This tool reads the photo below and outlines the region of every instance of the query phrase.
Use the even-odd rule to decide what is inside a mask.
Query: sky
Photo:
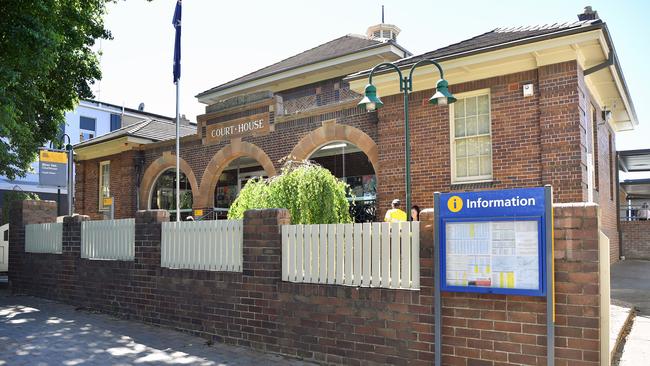
[[[608,25],[637,113],[639,125],[634,131],[617,133],[617,150],[650,148],[650,103],[645,102],[650,96],[650,74],[648,67],[650,24],[646,19],[650,11],[650,0],[627,1],[559,1],[555,0],[539,1],[464,1],[459,9],[454,7],[455,2],[406,0],[251,1],[184,0],[182,24],[182,71],[180,87],[180,112],[192,120],[204,111],[205,106],[197,101],[196,94],[346,34],[365,34],[366,28],[381,22],[381,5],[385,5],[385,22],[396,25],[402,29],[397,42],[416,55],[478,35],[498,27],[575,21],[586,5],[590,5]],[[115,38],[97,45],[101,50],[102,80],[93,87],[98,100],[133,108],[144,102],[146,111],[171,116],[175,116],[175,87],[172,81],[174,30],[171,22],[176,0],[128,0],[109,4],[105,24]]]

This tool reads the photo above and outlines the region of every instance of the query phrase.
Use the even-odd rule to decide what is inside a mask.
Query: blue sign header
[[[498,217],[540,216],[545,214],[545,196],[543,187],[537,188],[509,189],[505,190],[485,191],[441,194],[440,209],[440,218]]]

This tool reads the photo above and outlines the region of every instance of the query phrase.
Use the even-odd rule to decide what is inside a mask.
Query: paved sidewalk
[[[629,334],[626,338],[625,343],[618,366],[632,366],[649,365],[650,356],[650,261],[626,260],[614,264],[611,269],[611,298],[621,300],[636,306],[640,310],[635,318]]]
[[[164,328],[145,325],[138,322],[120,320],[106,315],[77,311],[71,306],[27,296],[10,296],[6,291],[0,290],[0,366],[27,365],[171,365],[175,364],[194,365],[312,365],[308,363],[253,351],[249,349],[219,344],[207,346],[204,339]]]
[[[638,314],[635,319],[631,330],[629,334],[618,365],[621,366],[640,366],[649,364],[650,356],[650,315]]]

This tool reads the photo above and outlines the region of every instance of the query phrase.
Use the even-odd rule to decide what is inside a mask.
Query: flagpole
[[[180,138],[179,140],[180,132],[180,125],[179,102],[179,91],[180,77],[176,81],[176,222],[180,221]]]
[[[181,46],[180,42],[181,34],[181,21],[182,5],[181,0],[178,0],[176,5],[172,22],[175,29],[174,61],[173,75],[176,86],[176,222],[180,222],[181,213],[180,208],[180,118],[179,99],[180,77],[180,60]]]

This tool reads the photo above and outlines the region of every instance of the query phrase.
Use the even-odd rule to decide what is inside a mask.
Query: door
[[[4,225],[0,226],[0,272],[8,272],[8,245],[9,223]]]

